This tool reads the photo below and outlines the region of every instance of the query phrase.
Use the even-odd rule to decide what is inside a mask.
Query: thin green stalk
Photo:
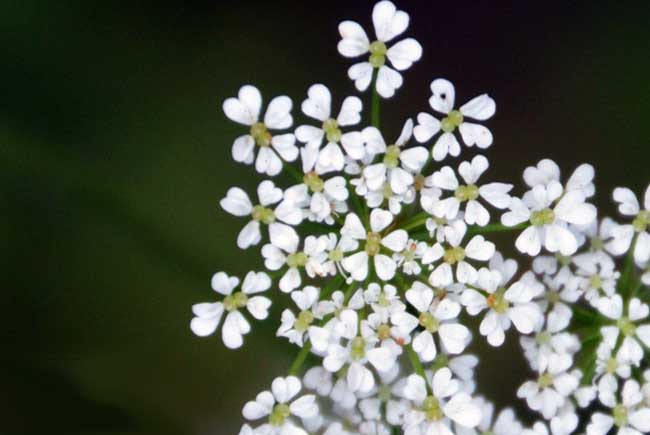
[[[507,226],[500,224],[490,224],[480,227],[482,226],[473,225],[468,227],[467,234],[468,236],[485,234],[499,232],[503,232],[514,231],[524,229],[530,226],[530,222],[524,222],[514,226]]]
[[[617,291],[623,297],[626,302],[632,297],[632,292],[634,273],[634,252],[638,236],[638,232],[634,237],[627,254],[625,258],[620,278],[618,282]]]
[[[369,229],[369,215],[367,206],[364,200],[360,199],[359,195],[353,194],[355,195],[351,195],[351,199],[355,209],[357,212],[358,216],[364,225]],[[351,186],[352,190],[355,187]]]
[[[311,349],[311,342],[306,341],[298,354],[294,360],[289,371],[289,375],[294,376],[299,375],[300,371]]]
[[[410,362],[416,374],[422,377],[427,385],[427,388],[429,388],[428,384],[426,381],[426,377],[424,369],[421,363],[417,354],[413,349],[411,344],[405,345],[405,348]]]
[[[409,230],[418,228],[422,226],[426,225],[426,221],[431,217],[427,212],[423,212],[416,215],[409,219],[401,225],[397,225],[398,228],[408,231]]]
[[[380,97],[376,89],[376,84],[378,73],[378,69],[373,70],[373,77],[371,85],[372,90],[371,99],[371,125],[379,129],[380,127]]]

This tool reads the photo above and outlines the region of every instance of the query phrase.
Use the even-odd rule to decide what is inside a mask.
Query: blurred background
[[[193,302],[214,301],[209,279],[217,269],[239,274],[260,266],[259,250],[238,251],[234,240],[243,223],[220,210],[218,202],[232,184],[252,190],[260,180],[252,169],[232,162],[229,148],[243,128],[225,120],[220,103],[246,83],[256,84],[266,98],[286,93],[299,105],[309,85],[321,81],[332,88],[336,101],[355,91],[345,72],[351,62],[336,53],[338,21],[351,18],[370,28],[371,1],[163,1],[97,2],[5,0],[0,6],[0,127],[1,263],[4,286],[0,326],[0,434],[235,434],[239,429],[241,405],[286,371],[295,351],[274,336],[281,304],[275,305],[275,319],[256,324],[243,349],[227,353],[218,335],[204,340],[193,336],[188,327]],[[424,58],[405,74],[405,84],[394,99],[383,103],[382,116],[386,137],[396,137],[405,118],[427,108],[430,80],[445,76],[456,84],[459,103],[487,91],[497,100],[497,116],[488,123],[497,138],[489,152],[493,179],[519,181],[522,168],[545,157],[556,159],[566,172],[585,161],[597,166],[598,204],[609,212],[608,198],[612,187],[624,183],[639,192],[649,180],[650,134],[650,4],[646,1],[617,2],[427,1],[397,1],[412,17],[409,33],[424,45]],[[501,405],[512,405],[514,392],[526,374],[516,346],[510,345],[505,352],[476,347],[486,361],[479,370],[480,391]]]

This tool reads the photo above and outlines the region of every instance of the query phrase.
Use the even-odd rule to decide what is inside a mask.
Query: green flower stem
[[[360,199],[359,195],[353,194],[355,195],[350,195],[354,206],[360,219],[367,229],[369,228],[369,214],[367,206],[364,200]],[[354,189],[354,186],[350,186],[351,189]]]
[[[380,98],[378,93],[376,89],[376,84],[378,73],[378,69],[374,69],[373,74],[373,78],[371,84],[372,91],[371,98],[371,125],[379,129],[380,127]]]
[[[412,217],[402,224],[396,226],[400,229],[403,229],[407,231],[413,229],[421,227],[426,225],[426,221],[431,217],[428,213],[422,212]]]
[[[294,360],[289,371],[289,375],[294,376],[299,375],[301,369],[311,349],[311,343],[307,339],[302,348]]]
[[[503,232],[514,231],[527,228],[531,224],[528,222],[524,222],[514,226],[507,226],[497,223],[487,225],[482,227],[477,225],[468,226],[467,235],[487,234],[488,233]],[[401,224],[397,225],[397,228],[407,230],[417,229],[425,226],[427,221],[432,216],[425,212],[423,212],[414,216]]]
[[[507,226],[500,224],[489,224],[482,227],[477,225],[469,226],[466,234],[467,236],[478,235],[500,232],[505,232],[521,230],[526,228],[530,226],[530,222],[524,222],[514,226]]]
[[[425,371],[421,363],[417,354],[413,349],[411,344],[405,345],[405,347],[411,364],[415,372],[422,377],[426,381]]]
[[[638,236],[638,232],[634,237],[624,261],[620,279],[619,279],[617,287],[617,293],[621,294],[626,303],[633,295],[633,287],[637,286],[633,284],[635,278],[634,275],[635,268],[634,261],[634,252]]]
[[[424,369],[421,363],[417,354],[413,349],[411,342],[405,346],[406,352],[408,356],[410,362],[416,374],[417,374],[423,378],[427,387],[427,390],[430,390],[430,387],[427,381]]]

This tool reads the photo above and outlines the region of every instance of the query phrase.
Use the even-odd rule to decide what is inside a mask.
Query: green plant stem
[[[373,77],[371,85],[371,125],[379,129],[380,127],[380,98],[377,92],[376,88],[376,84],[378,73],[378,69],[374,69],[373,73]]]
[[[424,369],[421,363],[417,354],[413,349],[411,344],[405,345],[405,347],[409,360],[416,374],[417,374],[423,378],[428,390],[429,388]]]
[[[307,340],[300,351],[297,355],[292,364],[289,371],[289,375],[293,376],[297,376],[300,372],[300,370],[306,359],[311,349],[311,343]]]
[[[492,233],[503,232],[515,231],[519,230],[524,229],[530,226],[530,222],[524,222],[517,225],[511,226],[507,226],[500,224],[489,224],[482,227],[477,225],[469,226],[466,235],[470,236],[473,235],[479,235]]]
[[[489,224],[481,227],[476,225],[468,226],[467,235],[487,234],[488,233],[503,232],[514,231],[527,228],[531,224],[528,222],[524,222],[514,226],[507,226],[500,224]],[[422,212],[405,221],[404,223],[397,225],[397,228],[407,230],[416,229],[425,226],[428,219],[433,217],[426,212]]]
[[[617,288],[617,292],[622,295],[624,300],[627,302],[633,295],[632,286],[633,288],[634,258],[634,252],[638,236],[638,232],[634,237],[624,261],[623,266]]]
[[[351,195],[351,199],[354,206],[358,214],[360,219],[365,226],[369,229],[369,220],[368,215],[369,217],[368,209],[365,200],[360,199],[358,195],[354,194],[355,195]],[[350,186],[351,189],[354,189],[354,186]]]
[[[401,229],[408,230],[414,229],[426,225],[426,221],[431,217],[428,213],[424,212],[418,214],[407,220],[401,225],[396,226]]]

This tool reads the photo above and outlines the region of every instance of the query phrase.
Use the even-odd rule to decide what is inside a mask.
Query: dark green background
[[[253,188],[259,180],[251,169],[230,161],[230,146],[242,129],[224,118],[220,103],[245,83],[256,83],[266,97],[286,93],[299,104],[311,83],[324,82],[337,98],[355,91],[344,73],[351,62],[336,54],[337,22],[348,17],[369,25],[372,2],[219,2],[86,2],[5,0],[0,7],[0,226],[3,290],[0,326],[0,434],[233,434],[239,429],[241,405],[285,371],[295,351],[273,337],[278,317],[254,328],[243,350],[226,352],[218,337],[202,340],[190,335],[190,304],[214,299],[208,281],[217,269],[241,274],[260,264],[256,251],[238,252],[234,240],[243,223],[218,209],[218,201],[231,185]],[[544,157],[556,158],[567,171],[585,160],[598,167],[599,204],[607,204],[609,190],[619,183],[639,190],[649,181],[650,109],[650,9],[649,2],[401,1],[399,5],[413,15],[409,32],[424,45],[424,58],[405,74],[405,87],[381,109],[387,137],[396,137],[404,119],[428,108],[429,84],[434,77],[445,76],[456,83],[459,102],[487,91],[498,101],[497,116],[489,123],[497,140],[488,152],[497,178],[519,182],[522,168]],[[479,374],[484,393],[506,405],[525,373],[516,346],[488,352]]]

